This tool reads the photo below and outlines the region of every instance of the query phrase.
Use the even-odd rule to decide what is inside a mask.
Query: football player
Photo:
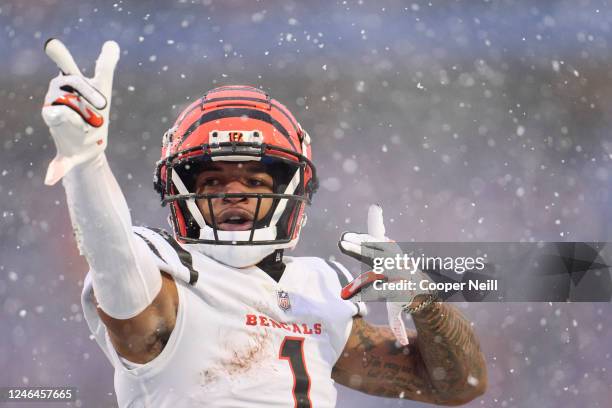
[[[335,382],[372,395],[411,399],[444,405],[460,405],[484,393],[487,380],[483,356],[469,323],[451,306],[437,302],[431,294],[419,294],[399,304],[402,313],[411,313],[417,332],[387,327],[374,326],[364,321],[365,307],[348,299],[372,281],[366,277],[349,284],[352,277],[341,264],[314,257],[284,257],[283,250],[295,247],[306,219],[305,210],[317,188],[317,177],[311,154],[312,140],[285,106],[258,89],[248,86],[227,86],[213,89],[184,110],[163,137],[162,154],[155,171],[155,187],[170,210],[172,233],[153,228],[133,227],[128,206],[105,158],[114,69],[121,53],[116,42],[105,42],[92,78],[84,78],[65,46],[55,38],[46,43],[45,50],[62,71],[51,81],[42,113],[57,147],[57,155],[50,164],[45,181],[51,185],[62,179],[77,242],[90,267],[82,294],[84,313],[91,332],[115,369],[115,388],[119,407],[312,407],[330,407],[336,404]],[[341,251],[365,262],[372,261],[361,248],[385,240],[381,212],[374,207],[369,216],[369,234],[345,233],[340,242]]]

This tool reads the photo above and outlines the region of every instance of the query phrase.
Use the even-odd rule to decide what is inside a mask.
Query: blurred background
[[[89,335],[78,300],[87,266],[75,247],[62,186],[44,187],[44,173],[56,150],[39,113],[48,82],[58,71],[42,50],[45,39],[54,36],[64,41],[83,70],[89,75],[104,40],[114,39],[123,47],[114,84],[108,158],[128,200],[135,224],[166,227],[166,213],[152,187],[152,175],[163,133],[186,105],[212,87],[234,83],[258,85],[289,107],[314,139],[314,159],[322,181],[296,254],[336,258],[357,273],[360,266],[338,253],[336,242],[343,230],[366,230],[366,208],[374,202],[383,204],[388,235],[398,241],[609,241],[612,234],[612,67],[612,9],[607,1],[572,0],[560,1],[471,0],[453,1],[115,1],[0,0],[0,386],[73,385],[79,388],[79,399],[70,406],[116,407],[112,368]],[[488,361],[490,389],[468,407],[609,407],[612,399],[612,308],[609,303],[530,303],[496,304],[456,304],[474,323]],[[339,387],[338,407],[426,407],[416,402],[371,397]],[[386,320],[382,305],[373,305],[370,321],[382,323]]]

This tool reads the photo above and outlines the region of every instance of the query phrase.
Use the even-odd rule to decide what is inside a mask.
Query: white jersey
[[[134,232],[145,241],[154,254],[160,269],[174,276],[178,291],[179,302],[175,328],[160,355],[147,364],[131,364],[119,356],[112,346],[105,327],[99,318],[93,301],[91,279],[87,277],[82,296],[84,314],[94,337],[115,368],[115,389],[120,407],[311,407],[334,407],[336,402],[336,392],[330,372],[342,352],[352,327],[352,318],[364,306],[340,299],[341,286],[352,278],[341,265],[313,257],[284,257],[286,267],[278,283],[257,266],[240,269],[224,265],[198,252],[191,252],[182,247],[165,232],[137,227]]]

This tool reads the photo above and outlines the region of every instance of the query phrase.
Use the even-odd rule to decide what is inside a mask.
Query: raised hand
[[[377,205],[371,205],[368,212],[368,221],[367,219],[368,230],[367,234],[351,232],[344,232],[338,244],[341,251],[345,254],[354,258],[367,265],[373,268],[374,258],[384,256],[384,249],[376,244],[389,241],[385,236],[385,230],[381,207]],[[370,286],[377,280],[387,280],[385,275],[373,271],[369,271],[364,273],[343,288],[341,295],[343,299],[350,299],[366,288]]]
[[[339,247],[342,252],[362,262],[371,267],[374,265],[374,258],[393,258],[398,254],[402,254],[401,248],[391,240],[385,236],[385,230],[382,209],[379,205],[370,205],[367,222],[368,228],[368,234],[349,232],[345,232],[339,242]],[[403,320],[403,312],[407,310],[416,296],[420,294],[429,294],[428,291],[417,290],[409,292],[405,301],[397,302],[387,302],[389,325],[399,343],[403,345],[409,344]],[[389,277],[383,274],[369,271],[362,274],[343,288],[340,296],[345,299],[350,299],[371,285],[378,280],[386,281]],[[426,276],[418,270],[409,277],[417,282]]]
[[[120,53],[119,45],[113,41],[106,41],[96,62],[95,75],[91,79],[83,76],[69,51],[62,42],[56,39],[50,39],[45,44],[45,52],[57,65],[61,71],[59,75],[51,80],[42,111],[43,119],[49,128],[57,149],[57,154],[50,164],[45,179],[45,184],[53,185],[75,166],[95,158],[106,149],[108,134],[108,121],[114,72]]]

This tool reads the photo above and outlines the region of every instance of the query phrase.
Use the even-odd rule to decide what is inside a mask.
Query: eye
[[[262,180],[257,178],[249,178],[248,181],[248,185],[251,187],[258,187],[266,185],[264,184],[266,183]]]
[[[213,177],[204,179],[201,181],[200,182],[198,186],[199,188],[212,187],[218,186],[220,184],[220,180],[217,178],[211,178]]]

